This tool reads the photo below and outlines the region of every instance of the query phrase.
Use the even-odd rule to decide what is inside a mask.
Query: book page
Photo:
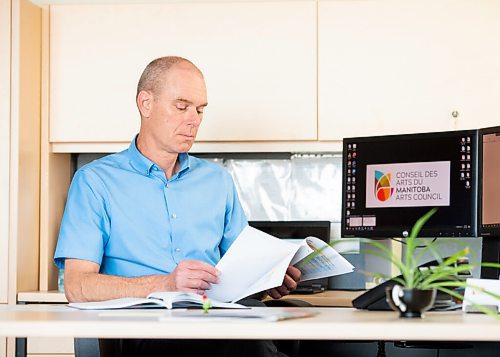
[[[201,307],[203,303],[203,299],[201,295],[195,293],[183,292],[154,292],[148,295],[148,299],[156,299],[164,301],[168,305],[174,308],[191,307]],[[239,309],[244,309],[249,308],[239,304],[222,302],[212,299],[211,298],[211,303],[212,307],[218,308]]]
[[[332,276],[348,273],[353,271],[354,267],[343,257],[329,245],[323,241],[315,237],[309,237],[305,238],[301,248],[292,261],[292,264],[302,271],[301,281],[303,281]]]
[[[168,308],[166,309],[189,307],[197,307],[201,309],[203,301],[202,296],[194,293],[182,292],[153,292],[146,298],[121,298],[103,301],[95,302],[69,303],[68,306],[74,308],[85,310],[101,310],[114,309],[137,308]],[[213,307],[217,308],[238,309],[247,309],[248,307],[238,304],[220,302],[212,299],[211,303]]]
[[[94,302],[68,303],[68,306],[74,308],[85,310],[117,309],[129,308],[142,307],[153,307],[160,308],[158,307],[170,308],[172,307],[160,300],[157,300],[145,298],[119,298],[110,300]]]
[[[263,288],[263,286],[268,286],[275,287],[281,285],[287,269],[293,256],[292,252],[290,255],[281,262],[278,263],[273,269],[266,273],[250,286],[239,296],[234,298],[234,301],[237,301],[246,297],[253,294],[257,293],[270,288]]]

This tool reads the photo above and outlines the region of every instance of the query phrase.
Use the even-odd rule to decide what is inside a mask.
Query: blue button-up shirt
[[[140,153],[133,141],[127,150],[94,161],[77,171],[72,181],[62,221],[54,259],[57,266],[64,269],[64,258],[75,258],[94,262],[100,265],[100,273],[131,277],[158,274],[169,274],[181,260],[199,260],[215,265],[247,224],[246,218],[239,201],[231,176],[220,166],[183,153],[178,156],[180,170],[168,180],[161,168]]]

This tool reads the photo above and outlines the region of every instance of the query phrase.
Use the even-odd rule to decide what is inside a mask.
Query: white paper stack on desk
[[[470,278],[466,280],[467,286],[465,290],[462,308],[464,312],[482,312],[474,304],[483,306],[495,312],[500,312],[500,299],[485,292],[485,290],[495,295],[500,296],[500,280],[488,279],[476,279]]]

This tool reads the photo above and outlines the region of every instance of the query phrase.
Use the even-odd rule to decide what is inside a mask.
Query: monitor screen
[[[480,212],[479,227],[479,235],[484,236],[495,236],[500,237],[500,150],[500,127],[488,128],[479,130],[479,141],[480,147],[479,154],[479,208]]]
[[[343,237],[389,238],[407,236],[415,222],[432,207],[439,207],[438,211],[426,224],[420,233],[420,237],[463,237],[476,236],[477,152],[477,130],[355,138],[343,139],[343,165],[342,216],[341,233]]]

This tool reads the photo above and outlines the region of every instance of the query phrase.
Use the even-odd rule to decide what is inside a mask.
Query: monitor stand
[[[482,262],[489,262],[500,263],[500,236],[487,236],[483,237],[482,244]],[[481,278],[488,279],[499,279],[500,273],[499,268],[485,267],[481,267]]]

